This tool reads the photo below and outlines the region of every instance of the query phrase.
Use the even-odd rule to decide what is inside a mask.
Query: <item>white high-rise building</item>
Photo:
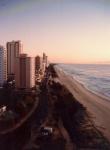
[[[22,46],[21,41],[13,41],[11,42],[7,42],[7,71],[8,75],[12,75],[13,74],[14,76],[15,72],[15,67],[16,57],[20,57],[19,56],[22,50]]]
[[[35,86],[35,59],[27,56],[27,54],[21,54],[16,60],[16,68],[15,75],[16,87],[19,88],[31,88]]]
[[[7,56],[6,49],[2,46],[0,46],[0,86],[2,86],[5,80],[6,82],[7,79]]]

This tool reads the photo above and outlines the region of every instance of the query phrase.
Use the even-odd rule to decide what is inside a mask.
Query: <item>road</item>
[[[42,123],[45,119],[48,113],[48,105],[47,94],[46,96],[47,92],[46,85],[48,79],[44,79],[42,83],[42,89],[40,94],[39,95],[39,101],[38,106],[35,111],[29,119],[28,117],[28,120],[22,124],[23,125],[17,128],[17,129],[10,133],[4,135],[0,135],[0,150],[21,150],[23,146],[28,140],[29,142],[29,140],[31,136],[31,129],[33,128],[34,124],[37,129]]]
[[[38,146],[34,143],[37,136],[37,133],[38,129],[43,123],[46,119],[48,115],[48,97],[47,92],[48,94],[47,85],[46,87],[47,81],[49,79],[44,79],[42,83],[41,91],[39,99],[39,105],[37,109],[35,114],[33,116],[31,123],[31,134],[27,142],[23,148],[23,150],[27,148],[33,148]]]

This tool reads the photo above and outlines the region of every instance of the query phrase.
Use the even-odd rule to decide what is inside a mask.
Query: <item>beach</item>
[[[58,78],[57,80],[66,87],[81,104],[83,104],[84,108],[85,106],[87,110],[89,115],[91,116],[95,126],[96,126],[98,130],[102,132],[105,137],[110,141],[110,110],[110,104],[109,100],[108,100],[97,95],[93,93],[88,90],[82,85],[79,82],[72,78],[68,76],[62,71],[59,69],[55,67],[56,73],[57,71]]]

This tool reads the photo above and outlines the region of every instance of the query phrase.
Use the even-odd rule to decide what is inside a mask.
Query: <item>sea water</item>
[[[97,64],[58,64],[58,67],[68,75],[75,79],[85,86],[85,88],[86,88],[91,91],[96,93],[97,94],[108,98],[109,100],[110,98],[110,64],[99,64],[101,65]]]

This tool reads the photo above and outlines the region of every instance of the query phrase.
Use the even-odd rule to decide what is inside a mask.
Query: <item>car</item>
[[[47,136],[52,135],[53,131],[53,128],[52,127],[44,126],[46,127],[41,127],[40,131],[43,136]]]

